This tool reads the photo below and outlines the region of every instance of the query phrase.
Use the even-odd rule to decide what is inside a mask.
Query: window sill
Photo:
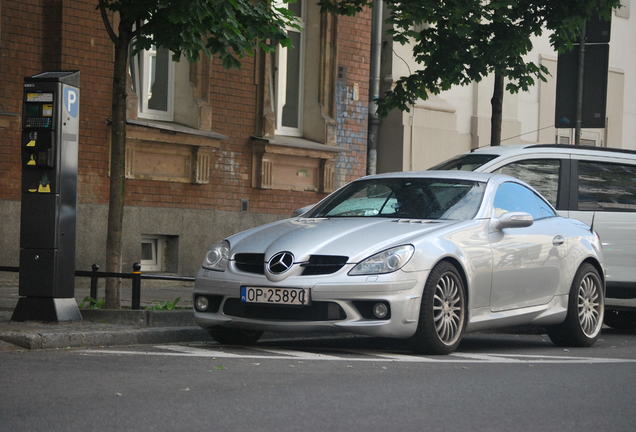
[[[335,147],[296,137],[283,136],[265,137],[252,137],[253,157],[253,187],[263,189],[310,191],[328,193],[333,190],[334,176],[334,162],[337,155],[341,150]]]
[[[254,144],[268,147],[268,151],[286,154],[290,154],[303,153],[303,155],[308,155],[319,154],[322,156],[333,157],[342,150],[336,147],[324,144],[298,137],[276,135],[276,136],[266,138],[264,137],[252,137],[252,139]]]
[[[133,126],[127,133],[128,138],[136,139],[192,145],[210,147],[220,147],[219,141],[229,139],[225,135],[215,132],[197,129],[171,122],[159,121],[155,120],[129,119],[126,124]]]

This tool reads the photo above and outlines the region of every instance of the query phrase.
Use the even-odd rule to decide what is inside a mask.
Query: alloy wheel
[[[447,345],[453,345],[461,335],[464,323],[464,311],[463,298],[460,291],[461,289],[459,282],[453,273],[447,272],[441,276],[436,286],[433,302],[433,314],[435,330],[440,341]]]
[[[599,332],[603,321],[603,309],[602,298],[598,281],[593,274],[588,273],[581,281],[577,295],[577,309],[579,322],[581,329],[586,336],[593,337]]]

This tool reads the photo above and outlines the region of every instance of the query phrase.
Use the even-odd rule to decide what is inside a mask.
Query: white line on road
[[[486,354],[470,353],[456,353],[446,356],[437,356],[431,357],[385,352],[358,350],[346,350],[342,353],[358,355],[363,357],[338,356],[297,350],[255,347],[244,347],[234,346],[230,348],[235,352],[176,345],[159,345],[153,347],[164,351],[148,351],[96,349],[84,350],[80,353],[87,354],[131,355],[183,357],[218,358],[269,359],[276,360],[321,360],[359,362],[400,362],[423,363],[455,363],[459,364],[468,363],[491,364],[582,364],[621,363],[635,363],[636,359],[599,358],[591,357],[557,356],[490,353]]]
[[[249,349],[251,350],[268,353],[272,353],[280,355],[287,356],[304,360],[344,360],[344,358],[325,354],[310,352],[269,348],[250,347]]]

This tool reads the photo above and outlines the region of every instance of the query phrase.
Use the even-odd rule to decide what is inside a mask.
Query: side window
[[[542,194],[553,206],[557,205],[558,190],[559,182],[559,174],[561,165],[561,161],[557,159],[533,159],[514,162],[497,169],[495,172],[512,176],[520,179],[529,184]]]
[[[626,211],[636,211],[636,165],[632,165],[587,161],[578,161],[578,210],[587,210]]]
[[[494,201],[495,214],[497,217],[508,212],[526,212],[532,215],[535,220],[556,216],[555,212],[547,203],[531,190],[517,183],[507,182],[499,186]]]

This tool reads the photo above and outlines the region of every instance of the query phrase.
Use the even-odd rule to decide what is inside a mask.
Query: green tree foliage
[[[112,99],[110,181],[106,255],[106,272],[121,272],[121,262],[125,181],[124,174],[126,135],[126,109],[128,62],[130,52],[138,52],[154,45],[172,50],[175,60],[183,57],[193,61],[203,54],[209,56],[218,55],[226,68],[239,67],[241,58],[252,55],[256,49],[273,50],[279,43],[287,47],[291,43],[287,37],[286,28],[295,26],[295,19],[290,11],[282,5],[274,6],[269,0],[98,0],[97,4],[107,32],[114,45],[113,84]],[[119,282],[108,277],[106,285],[106,308],[120,308]]]
[[[548,73],[546,68],[531,61],[525,57],[532,49],[531,37],[540,35],[546,30],[550,32],[550,44],[558,50],[565,50],[578,40],[582,24],[589,18],[600,14],[607,17],[620,0],[385,0],[391,11],[387,21],[392,25],[391,34],[394,40],[402,44],[412,43],[414,60],[422,67],[408,76],[402,77],[394,85],[379,101],[378,113],[383,116],[393,109],[407,110],[418,98],[425,99],[432,94],[437,94],[456,85],[465,85],[482,79],[493,72],[507,78],[506,89],[511,92],[526,90],[534,84],[536,79],[545,80]],[[371,5],[374,0],[321,0],[322,8],[342,14],[352,15]]]
[[[191,60],[195,60],[202,54],[220,56],[226,68],[240,67],[240,57],[253,54],[256,47],[268,50],[274,49],[279,42],[286,46],[290,43],[286,35],[285,27],[294,25],[293,15],[286,7],[273,7],[268,1],[234,0],[99,0],[99,8],[117,13],[120,21],[130,32],[128,36],[135,52],[155,45],[170,49],[177,60],[183,54]],[[109,31],[112,37],[122,36]]]

